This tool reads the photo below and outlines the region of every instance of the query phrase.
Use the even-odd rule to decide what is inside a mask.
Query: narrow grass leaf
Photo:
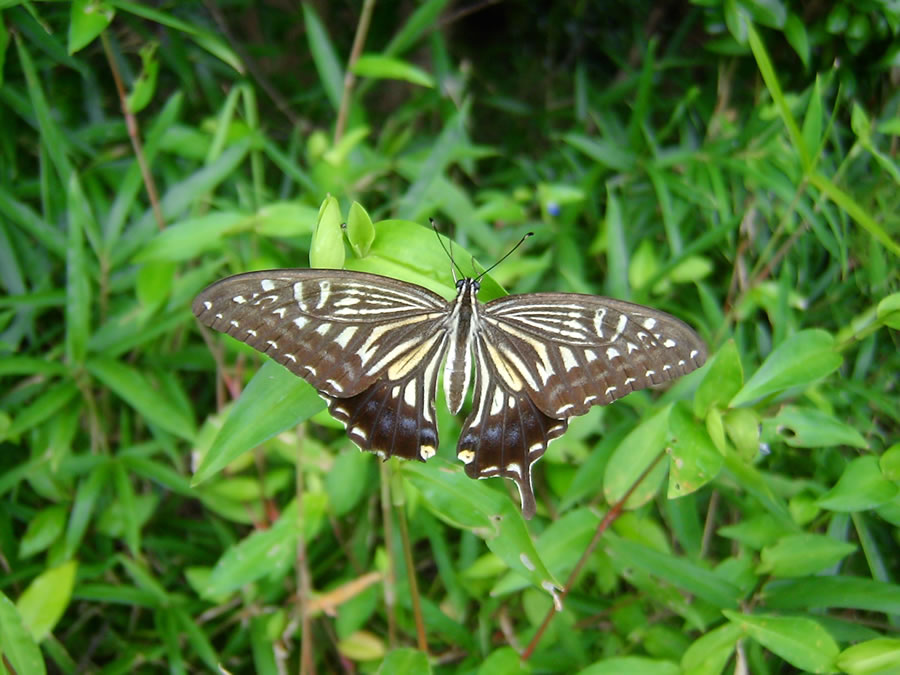
[[[162,199],[160,204],[164,218],[176,218],[198,201],[207,199],[210,193],[223,181],[234,176],[235,171],[245,158],[251,147],[251,139],[242,139],[232,144],[212,163],[196,171],[172,186]],[[126,230],[110,254],[111,264],[117,266],[129,261],[134,254],[154,236],[158,229],[153,212],[149,209],[137,222]]]
[[[806,146],[803,137],[790,109],[790,105],[784,95],[773,66],[761,37],[752,24],[747,24],[747,39],[761,75],[787,129],[792,143],[799,155],[804,169],[808,170],[811,166],[809,150]]]
[[[2,185],[0,185],[0,212],[14,225],[36,239],[43,246],[61,260],[66,257],[66,235],[58,229],[48,223],[27,204],[19,200]]]
[[[462,108],[449,119],[435,142],[426,158],[422,161],[417,173],[417,177],[411,182],[406,192],[399,200],[395,211],[398,218],[403,219],[414,219],[418,213],[424,200],[425,195],[434,181],[447,169],[459,148],[464,143],[465,137],[463,126],[468,116],[470,106],[467,102]]]
[[[53,505],[41,510],[29,520],[26,530],[19,542],[18,556],[23,559],[45,550],[55,543],[64,532],[68,508],[62,505]]]
[[[66,558],[73,558],[79,547],[93,515],[97,502],[109,479],[109,464],[105,461],[92,468],[86,477],[82,478],[78,485],[67,526],[65,546]]]
[[[818,622],[802,617],[782,617],[762,614],[752,615],[725,610],[725,616],[763,646],[798,669],[814,673],[825,673],[834,672],[834,662],[839,652],[839,647],[829,633]]]
[[[629,256],[625,236],[625,227],[619,195],[611,184],[607,184],[607,207],[605,221],[606,244],[605,249],[608,271],[606,282],[606,293],[611,297],[623,299],[628,297],[628,279],[627,275]]]
[[[41,79],[36,70],[30,54],[25,47],[25,40],[20,38],[15,41],[19,59],[26,82],[28,92],[40,132],[43,149],[49,154],[58,178],[60,185],[67,185],[73,170],[67,155],[68,143],[58,125],[49,105],[41,85]]]
[[[53,416],[78,394],[78,387],[72,380],[62,382],[53,382],[49,389],[28,405],[16,412],[12,423],[6,431],[6,437],[16,438],[24,432],[37,426]]]
[[[90,373],[130,405],[149,422],[186,440],[192,440],[196,434],[193,420],[167,396],[155,386],[137,369],[118,361],[104,358],[96,358],[88,361],[87,368]]]
[[[209,639],[193,617],[183,607],[175,606],[171,608],[172,614],[193,651],[206,665],[210,672],[214,673],[221,671],[222,658],[218,655]]]
[[[307,37],[312,58],[319,76],[319,80],[335,111],[339,109],[344,78],[343,71],[335,49],[325,28],[311,5],[304,3],[302,7]]]
[[[215,597],[222,594],[233,592],[266,575],[276,579],[284,575],[294,562],[297,541],[301,533],[308,540],[318,532],[325,515],[326,501],[324,495],[308,493],[303,496],[304,520],[302,524],[298,521],[297,502],[293,501],[286,507],[276,522],[267,530],[256,531],[226,551],[214,567],[207,587],[204,592],[207,597]]]
[[[602,166],[616,172],[628,172],[632,170],[637,162],[634,152],[620,144],[608,139],[590,137],[577,133],[571,132],[562,135],[562,140]]]
[[[836,609],[846,609],[896,614],[900,603],[900,585],[860,577],[844,576],[817,576],[795,580],[775,581],[767,584],[761,592],[760,600],[769,608],[805,612],[821,608]]]
[[[896,256],[900,256],[900,244],[873,218],[869,214],[852,196],[837,186],[831,179],[817,172],[813,172],[808,176],[809,182],[827,195],[833,202],[849,214],[853,220],[861,226],[888,250]]]
[[[426,0],[413,9],[411,14],[404,24],[392,36],[389,43],[383,50],[384,55],[393,56],[403,53],[420,39],[431,32],[444,8],[449,4],[449,0]]]
[[[65,351],[69,364],[76,367],[82,364],[86,356],[91,320],[91,284],[85,252],[84,238],[87,221],[90,217],[77,175],[73,171],[68,182],[68,226],[66,268],[66,301],[65,312],[66,330]]]
[[[193,478],[192,484],[196,485],[203,482],[223,468],[236,457],[285,430],[293,427],[309,418],[324,407],[324,403],[311,386],[274,361],[267,361],[249,383],[233,407],[209,450],[202,460]]]
[[[121,520],[124,526],[125,534],[125,542],[132,555],[136,557],[140,555],[141,548],[140,525],[142,521],[137,512],[137,503],[133,485],[127,471],[127,466],[119,461],[114,461],[112,465],[113,477],[117,495],[118,507],[123,512]]]
[[[379,54],[362,54],[353,65],[352,70],[358,76],[380,79],[390,79],[406,81],[421,86],[429,88],[434,88],[434,80],[431,75],[419,68],[399,59]]]
[[[33,579],[17,601],[17,608],[23,623],[35,642],[41,642],[50,634],[65,611],[70,602],[78,565],[77,561],[71,560],[56,567],[46,570]]]
[[[774,349],[757,371],[731,401],[729,406],[736,407],[775,393],[779,393],[791,388],[808,386],[833,372],[842,364],[842,357],[835,350],[833,337],[825,331],[818,329],[810,329],[795,333]]]
[[[610,533],[603,541],[602,545],[607,554],[623,565],[632,566],[656,577],[719,608],[735,608],[742,594],[739,588],[728,580],[708,569],[690,561]]]
[[[39,648],[35,640],[27,629],[18,610],[5,594],[0,591],[0,653],[12,668],[14,673],[24,673],[36,675],[44,675],[46,671],[45,664]]]
[[[188,219],[171,225],[154,236],[134,257],[135,262],[168,261],[174,262],[194,259],[208,251],[221,250],[227,243],[228,236],[253,229],[254,219],[252,215],[237,211],[218,211],[196,218]]]

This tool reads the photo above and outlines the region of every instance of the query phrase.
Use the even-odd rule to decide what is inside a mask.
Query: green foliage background
[[[774,0],[699,0],[689,3],[305,3],[307,4],[79,2],[0,4],[0,668],[4,672],[249,672],[678,673],[897,672],[900,656],[898,373],[900,184],[900,8],[888,1],[805,3]],[[577,420],[535,468],[539,517],[523,522],[509,484],[466,479],[453,456],[459,424],[439,402],[442,448],[429,463],[382,464],[355,449],[306,385],[231,339],[201,332],[188,307],[196,292],[226,274],[269,267],[334,266],[384,273],[452,294],[452,278],[428,217],[452,238],[460,265],[489,265],[529,230],[537,235],[492,273],[482,297],[537,290],[596,292],[659,307],[693,324],[710,345],[710,364],[665,391],[640,392]],[[588,548],[609,506],[628,496],[625,508]],[[567,585],[564,608],[554,615],[552,595]]]

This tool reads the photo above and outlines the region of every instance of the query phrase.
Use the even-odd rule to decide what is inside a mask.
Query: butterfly
[[[477,299],[481,278],[463,278],[456,282],[456,298],[450,302],[426,288],[375,274],[331,269],[278,269],[234,275],[214,283],[196,297],[191,309],[203,324],[253,346],[311,384],[327,403],[331,415],[343,423],[350,439],[361,449],[375,452],[384,459],[393,456],[424,461],[435,455],[439,444],[434,401],[442,362],[444,392],[451,413],[461,411],[474,369],[474,401],[460,433],[457,454],[470,478],[507,477],[518,486],[523,516],[530,519],[537,511],[531,477],[532,466],[545,452],[549,443],[566,432],[569,418],[587,413],[592,406],[609,404],[631,392],[674,379],[702,366],[706,358],[706,345],[686,323],[662,311],[618,300],[574,293],[534,293],[505,296],[483,304]]]

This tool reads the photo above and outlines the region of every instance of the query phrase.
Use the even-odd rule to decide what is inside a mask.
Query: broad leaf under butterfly
[[[449,409],[456,414],[463,404],[473,369],[475,373],[473,405],[461,431],[456,453],[471,478],[502,476],[514,480],[519,490],[524,517],[532,518],[536,508],[531,481],[531,466],[544,454],[550,441],[564,434],[570,417],[585,414],[592,406],[608,404],[629,393],[682,376],[703,365],[707,348],[694,331],[681,320],[652,308],[598,296],[561,293],[539,293],[505,296],[482,305],[477,299],[478,279],[459,279],[456,300],[449,302],[426,288],[379,275],[344,270],[278,269],[236,275],[214,283],[194,299],[193,311],[201,322],[255,347],[313,385],[356,445],[386,458],[392,456],[425,461],[436,453],[438,438],[435,410],[436,387],[442,364],[444,389]]]

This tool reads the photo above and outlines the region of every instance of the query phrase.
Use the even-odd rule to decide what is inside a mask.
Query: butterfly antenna
[[[453,257],[452,250],[452,240],[447,239],[450,243],[450,249],[448,249],[441,238],[434,219],[429,218],[429,220],[441,246],[450,259],[452,265],[451,270],[453,272],[454,282],[457,281],[456,274],[457,270],[462,278],[466,276],[456,263]]]
[[[519,248],[524,243],[526,239],[534,235],[534,232],[528,232],[523,236],[515,246],[502,257],[492,265],[481,273],[474,280],[478,281],[501,263]]]

